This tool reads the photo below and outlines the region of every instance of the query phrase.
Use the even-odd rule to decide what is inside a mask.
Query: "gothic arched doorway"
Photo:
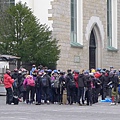
[[[96,45],[95,36],[93,30],[92,30],[90,35],[89,48],[89,69],[91,70],[93,67],[95,70],[96,66]]]

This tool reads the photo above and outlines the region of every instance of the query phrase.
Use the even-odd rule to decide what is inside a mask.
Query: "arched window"
[[[107,0],[107,30],[108,44],[108,48],[118,49],[117,48],[117,0]]]
[[[81,47],[83,44],[83,0],[71,0],[71,45],[76,46],[77,46]]]

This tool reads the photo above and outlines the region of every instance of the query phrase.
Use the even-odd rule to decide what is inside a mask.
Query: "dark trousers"
[[[108,87],[103,87],[103,98],[102,96],[103,100],[108,96]]]
[[[12,88],[6,88],[6,104],[11,104],[13,101],[13,93]]]
[[[62,87],[58,89],[58,102],[61,103],[62,103],[63,99],[63,88]]]
[[[45,100],[46,103],[48,99],[49,100],[50,100],[50,96],[49,93],[50,95],[49,91],[49,87],[42,87],[42,100]]]
[[[27,100],[26,99],[26,91],[23,91],[23,101]]]
[[[76,103],[78,98],[78,89],[79,88],[75,87],[74,94],[74,103]]]
[[[94,88],[92,88],[92,104],[96,103],[96,89]]]
[[[51,89],[51,101],[52,103],[57,102],[58,102],[58,89],[53,87]]]
[[[68,86],[67,91],[67,96],[68,104],[73,104],[74,98],[74,88],[69,88]]]
[[[90,88],[88,88],[86,92],[87,101],[87,105],[92,105],[92,89]]]
[[[36,88],[36,102],[41,103],[41,95],[42,91],[41,93],[41,88]]]
[[[101,88],[99,87],[94,89],[96,90],[95,103],[99,102],[98,101],[98,99],[101,89]]]
[[[82,97],[82,104],[84,104],[84,87],[79,87],[78,90],[78,102],[80,105],[80,100]]]
[[[26,102],[29,103],[29,102],[32,103],[34,99],[34,95],[35,87],[31,86],[27,86],[26,89]],[[30,95],[30,99],[29,97]]]

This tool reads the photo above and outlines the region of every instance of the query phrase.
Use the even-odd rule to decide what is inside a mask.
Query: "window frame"
[[[83,0],[71,0],[71,7],[70,7],[71,9],[71,30],[70,33],[71,31],[70,36],[71,42],[71,46],[76,47],[83,47]],[[75,16],[76,17],[72,16],[72,11],[73,13]],[[72,28],[73,25],[75,27]],[[73,7],[75,8],[72,8]],[[73,19],[75,20],[72,20]],[[72,31],[73,30],[75,31]]]
[[[9,7],[11,6],[9,5],[15,5],[15,0],[9,0],[5,1],[0,1],[1,11],[3,11],[7,9]]]
[[[107,31],[108,45],[108,50],[115,51],[119,50],[117,48],[117,32],[118,34],[117,29],[117,21],[118,23],[117,18],[117,0],[107,0]]]

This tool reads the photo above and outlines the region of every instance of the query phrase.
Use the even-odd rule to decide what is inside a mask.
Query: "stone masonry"
[[[59,43],[61,51],[60,58],[58,62],[57,63],[57,69],[63,70],[67,70],[69,68],[73,69],[71,70],[78,69],[78,70],[85,69],[89,69],[89,40],[86,40],[85,34],[86,32],[86,28],[91,17],[94,16],[98,17],[101,22],[103,27],[104,37],[104,42],[100,44],[104,44],[105,45],[101,46],[101,51],[100,51],[97,53],[101,52],[103,53],[100,53],[102,58],[98,58],[96,59],[101,59],[101,66],[97,66],[97,67],[106,68],[110,68],[108,67],[113,66],[117,69],[119,69],[120,67],[119,60],[120,62],[120,53],[119,49],[117,52],[112,52],[107,50],[107,27],[107,4],[106,0],[83,0],[83,45],[84,47],[83,48],[79,48],[71,47],[70,42],[70,0],[54,0],[51,2],[52,8],[52,9],[48,12],[52,14],[53,26],[52,24],[53,30],[53,35],[58,41],[59,39]],[[120,46],[120,39],[119,41],[120,35],[120,12],[120,0],[118,0],[118,50]],[[80,56],[80,58],[79,62],[75,62],[75,56]]]

